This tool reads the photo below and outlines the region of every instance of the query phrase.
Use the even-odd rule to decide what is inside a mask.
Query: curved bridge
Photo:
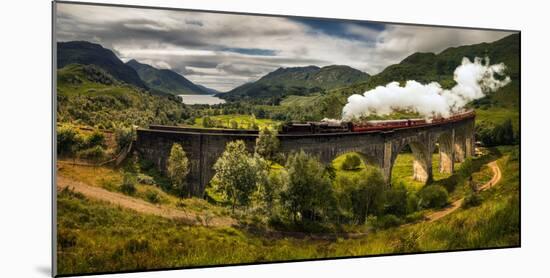
[[[341,133],[307,134],[279,134],[280,146],[279,151],[286,154],[296,151],[303,150],[308,153],[318,156],[321,161],[328,164],[339,155],[352,151],[361,154],[369,163],[379,166],[389,186],[393,166],[397,156],[405,146],[409,145],[414,156],[413,168],[414,180],[425,182],[432,180],[432,154],[438,149],[440,156],[440,163],[438,171],[450,173],[454,171],[454,163],[462,161],[473,154],[474,146],[474,116],[457,121],[440,123],[436,125],[395,129],[390,131],[349,132]],[[151,125],[148,129],[137,129],[136,149],[141,157],[153,162],[158,169],[164,172],[166,168],[166,162],[173,143],[180,143],[186,152],[191,163],[190,173],[188,178],[189,190],[196,195],[201,195],[214,174],[212,167],[223,152],[227,143],[234,140],[243,140],[251,152],[258,136],[257,131],[242,130],[187,128]]]

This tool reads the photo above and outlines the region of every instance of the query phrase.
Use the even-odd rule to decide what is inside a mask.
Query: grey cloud
[[[83,40],[99,43],[112,50],[124,60],[134,59],[151,61],[158,65],[166,65],[195,82],[221,90],[227,90],[249,81],[254,80],[279,67],[316,65],[345,64],[373,74],[417,51],[440,51],[448,47],[494,40],[504,37],[507,33],[458,29],[389,25],[383,30],[363,30],[360,26],[350,25],[348,30],[371,39],[363,41],[324,35],[318,32],[312,32],[302,24],[285,18],[219,14],[177,11],[146,10],[129,8],[65,4],[57,3],[58,13],[56,29],[58,41]],[[273,56],[263,55],[246,55],[257,53],[273,53]],[[149,51],[136,54],[135,49]]]

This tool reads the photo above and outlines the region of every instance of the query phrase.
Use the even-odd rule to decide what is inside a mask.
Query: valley
[[[494,248],[519,246],[520,138],[519,34],[512,34],[494,42],[452,47],[437,53],[414,53],[374,74],[343,65],[280,67],[225,92],[201,85],[175,70],[153,66],[137,59],[120,60],[115,51],[98,44],[84,41],[59,42],[57,46],[57,160],[56,164],[58,269],[61,274],[125,271],[377,255]],[[350,97],[396,81],[402,87],[409,79],[424,83],[437,82],[446,90],[456,85],[453,73],[464,58],[488,57],[492,63],[505,63],[510,81],[505,86],[467,103],[464,108],[475,110],[475,121],[471,119],[471,130],[464,131],[449,124],[434,128],[433,137],[424,137],[428,129],[412,128],[399,141],[396,130],[374,132],[382,138],[396,136],[387,149],[383,143],[371,152],[383,158],[376,162],[364,152],[352,149],[323,161],[320,153],[310,153],[314,141],[305,141],[294,151],[283,151],[284,142],[278,138],[289,124],[319,123],[324,119],[340,120]],[[151,140],[161,145],[152,156],[152,144],[138,145],[138,130],[147,129],[151,125],[196,129],[200,131],[172,130],[173,134]],[[361,122],[416,119],[423,116],[417,111],[395,108],[391,113],[381,115],[374,113],[352,121]],[[206,97],[214,95],[225,103],[183,103],[179,95]],[[191,177],[211,161],[207,170],[214,175],[204,186]],[[212,133],[225,131],[238,139],[228,142],[201,134],[201,130]],[[314,138],[323,137],[310,129],[307,133],[289,134],[297,137]],[[345,145],[326,136],[327,146],[341,147]],[[393,158],[387,174],[383,161],[388,153]],[[214,147],[197,158],[195,152],[207,145]],[[199,140],[178,140],[178,132]],[[415,132],[422,138],[432,138],[423,142],[408,134]],[[431,172],[423,179],[417,174],[429,168]],[[450,160],[452,171],[443,171]],[[119,159],[126,150],[132,150]]]

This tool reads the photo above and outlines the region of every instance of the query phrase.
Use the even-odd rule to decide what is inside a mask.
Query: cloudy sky
[[[112,50],[124,61],[132,59],[161,68],[172,69],[194,82],[221,91],[226,91],[248,82],[253,81],[278,68],[313,65],[322,66],[337,64],[350,66],[371,74],[375,74],[415,52],[439,52],[449,47],[497,40],[509,34],[504,32],[425,27],[389,24],[297,18],[239,15],[199,12],[173,11],[57,3],[57,41],[83,40],[97,43]]]

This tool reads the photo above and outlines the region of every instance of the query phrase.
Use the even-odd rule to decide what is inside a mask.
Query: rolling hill
[[[206,87],[197,85],[187,79],[183,76],[169,69],[158,69],[147,64],[141,63],[133,59],[125,64],[134,69],[150,89],[173,95],[186,94],[213,94],[217,93]]]
[[[148,88],[144,82],[140,78],[135,70],[120,60],[112,51],[97,44],[84,41],[73,41],[69,42],[57,42],[57,68],[59,69],[71,64],[94,65],[98,66],[117,79],[124,82],[144,89]]]
[[[343,107],[346,103],[349,96],[353,94],[361,94],[370,89],[396,81],[403,83],[408,80],[414,80],[424,83],[436,81],[448,88],[454,85],[453,75],[455,68],[461,63],[463,56],[472,59],[476,57],[489,57],[491,64],[503,62],[507,67],[506,74],[510,76],[512,80],[510,84],[470,104],[470,106],[476,109],[478,122],[500,123],[508,119],[512,120],[515,128],[519,127],[519,103],[520,93],[519,80],[520,76],[519,65],[519,58],[520,38],[519,34],[513,34],[491,43],[484,43],[448,48],[437,54],[433,53],[414,53],[404,59],[400,63],[389,66],[379,73],[371,76],[366,81],[326,91],[321,94],[316,94],[308,96],[292,97],[286,97],[281,103],[284,107],[271,108],[281,114],[291,114],[291,117],[297,117],[293,114],[310,119],[320,120],[325,117],[334,118],[339,118]],[[283,111],[290,109],[297,110],[294,114]]]
[[[234,89],[224,94],[219,94],[220,97],[229,100],[245,100],[256,99],[262,101],[266,101],[277,102],[284,97],[288,95],[308,95],[313,93],[336,88],[343,87],[359,82],[363,82],[368,80],[369,76],[368,74],[347,66],[335,65],[320,68],[316,66],[281,68],[269,73],[258,80],[254,82],[245,84]]]
[[[168,124],[174,125],[189,117],[189,110],[175,96],[163,94],[158,95],[133,85],[120,81],[104,69],[96,65],[69,64],[57,70],[57,123],[70,123],[110,129],[125,126],[135,125],[144,127],[151,123]]]

